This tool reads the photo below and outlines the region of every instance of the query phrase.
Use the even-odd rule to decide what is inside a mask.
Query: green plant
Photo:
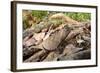
[[[77,12],[79,13],[75,12],[66,12],[65,15],[70,17],[75,20],[82,22],[82,21],[86,21],[91,20],[91,14],[89,13],[81,13]]]
[[[37,17],[35,18],[42,20],[46,15],[47,17],[47,11],[41,11],[33,10],[32,12],[32,16]]]

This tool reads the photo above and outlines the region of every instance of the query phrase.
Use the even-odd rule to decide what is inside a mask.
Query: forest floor
[[[39,22],[37,22],[37,25],[30,25],[32,26],[24,30],[23,31],[23,62],[40,62],[51,61],[55,61],[72,60],[78,60],[91,59],[91,23],[88,21],[84,22],[80,22],[69,17],[64,15],[63,13],[55,13],[57,14],[53,14],[47,18]],[[34,18],[31,18],[32,21],[26,20],[30,22],[27,23],[33,23]]]

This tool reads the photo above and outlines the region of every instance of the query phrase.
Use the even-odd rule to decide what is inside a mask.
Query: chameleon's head
[[[71,31],[72,29],[67,25],[63,26],[62,29],[64,29],[66,31]]]

